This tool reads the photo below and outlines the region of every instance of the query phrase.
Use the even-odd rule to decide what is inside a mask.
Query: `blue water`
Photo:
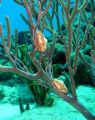
[[[2,4],[0,4],[0,24],[1,22],[4,26],[5,24],[5,16],[9,16],[10,20],[11,28],[11,33],[13,34],[16,27],[19,31],[23,31],[28,30],[28,27],[24,22],[20,16],[20,13],[23,13],[27,18],[27,15],[24,7],[17,4],[12,0],[2,0]],[[53,25],[56,31],[57,28],[56,25],[57,27],[56,20],[56,19],[55,16],[52,22],[53,22]],[[50,35],[45,29],[44,33],[48,36]],[[48,10],[51,12],[51,9]],[[4,31],[5,33],[5,30]]]
[[[26,16],[27,16],[26,12],[24,8],[25,7],[23,7],[19,5],[14,2],[12,1],[14,0],[2,0],[2,4],[0,4],[0,24],[1,22],[4,26],[5,24],[5,16],[9,16],[10,20],[11,28],[11,33],[13,34],[16,27],[19,31],[23,31],[28,29],[28,27],[24,22],[20,16],[19,14],[22,13]],[[5,33],[5,30],[4,31]]]
[[[6,34],[6,30],[5,25],[6,25],[5,20],[5,16],[9,16],[11,28],[11,34],[14,34],[15,29],[18,29],[18,31],[24,31],[29,30],[29,28],[26,24],[22,19],[20,15],[20,13],[23,13],[26,17],[27,19],[27,14],[25,9],[24,7],[17,4],[12,0],[2,0],[2,4],[0,4],[0,24],[1,22],[4,27],[4,29],[3,29],[5,34]],[[55,15],[52,21],[54,27],[53,28],[55,29],[52,29],[56,31],[57,29],[57,27],[56,18]],[[63,23],[62,19],[62,15],[61,10],[59,5],[59,17],[61,25]],[[47,37],[51,35],[47,30],[44,30],[45,37],[46,35]],[[49,10],[50,13],[52,13],[51,7]],[[71,4],[73,4],[72,2]],[[73,3],[73,0],[72,1]]]

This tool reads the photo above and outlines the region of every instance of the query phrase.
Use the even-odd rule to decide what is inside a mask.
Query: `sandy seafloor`
[[[86,120],[79,112],[70,105],[58,97],[56,97],[54,105],[51,107],[36,107],[36,105],[35,104],[31,104],[30,107],[32,109],[21,114],[20,113],[18,105],[5,104],[1,104],[0,107],[0,120]],[[86,86],[79,86],[77,89],[77,93],[79,101],[87,107],[91,112],[92,113],[95,115],[95,89],[94,87]]]

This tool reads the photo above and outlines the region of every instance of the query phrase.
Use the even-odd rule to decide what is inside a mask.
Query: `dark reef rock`
[[[3,86],[1,84],[0,86],[0,102],[5,96],[3,90]]]
[[[62,74],[63,68],[64,67],[60,64],[53,64],[53,73],[54,77],[58,77]]]
[[[86,12],[91,12],[91,2],[89,0],[86,8],[85,7]]]
[[[64,45],[59,43],[56,43],[55,49],[55,53],[53,57],[53,64],[58,64],[56,63],[60,64],[64,64],[66,61],[65,56]]]
[[[11,79],[13,76],[13,74],[8,73],[0,72],[0,82],[3,81],[5,81]]]
[[[20,44],[27,44],[25,43],[29,44],[32,42],[30,42],[31,40],[30,39],[31,37],[29,32],[27,31],[22,31],[18,33],[18,44],[22,45]]]
[[[75,76],[75,80],[76,84],[88,85],[92,85],[93,86],[94,85],[93,81],[91,77],[90,70],[86,67],[88,66],[86,66],[81,62],[83,61],[79,61],[77,69]],[[90,64],[92,60],[90,56],[89,55],[85,55],[85,57],[84,57],[86,61]]]
[[[75,75],[75,81],[76,85],[93,85],[93,81],[92,81],[90,73],[88,69],[82,64],[78,65],[78,68]]]

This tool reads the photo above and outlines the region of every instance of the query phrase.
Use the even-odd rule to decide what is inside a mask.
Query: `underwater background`
[[[26,24],[25,25],[24,20],[23,22],[19,14],[22,12],[22,14],[23,12],[26,17],[27,15],[25,9],[21,6],[19,6],[12,0],[7,1],[9,0],[2,0],[2,3],[0,5],[0,14],[1,12],[0,17],[0,23],[1,21],[4,26],[5,24],[5,16],[9,16],[10,20],[11,28],[11,33],[14,34],[14,30],[17,28],[19,31],[23,31],[28,30],[28,28]]]
[[[0,3],[0,120],[62,120],[95,120],[95,0],[1,0]],[[72,17],[72,12],[77,4],[78,2],[78,8],[76,13],[74,17]],[[30,10],[32,17],[32,22],[30,21],[29,12],[28,10]],[[73,19],[70,25],[70,20],[68,14]],[[42,17],[40,11],[40,7],[44,15]],[[66,39],[65,43],[63,39]],[[71,66],[70,70],[68,66]],[[51,80],[50,83],[47,81]],[[33,54],[35,56],[33,59]],[[67,13],[66,10],[66,6],[67,8]],[[74,83],[72,84],[73,79]],[[84,111],[87,110],[87,113]]]

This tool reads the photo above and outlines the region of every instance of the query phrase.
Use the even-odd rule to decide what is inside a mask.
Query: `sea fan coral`
[[[64,93],[66,94],[68,91],[68,90],[63,81],[61,80],[59,80],[55,78],[52,82],[53,87],[58,89]]]
[[[46,43],[47,43],[47,39],[45,37],[42,33],[41,31],[37,31],[35,37],[34,41],[36,49],[40,52],[45,52],[47,48]]]

